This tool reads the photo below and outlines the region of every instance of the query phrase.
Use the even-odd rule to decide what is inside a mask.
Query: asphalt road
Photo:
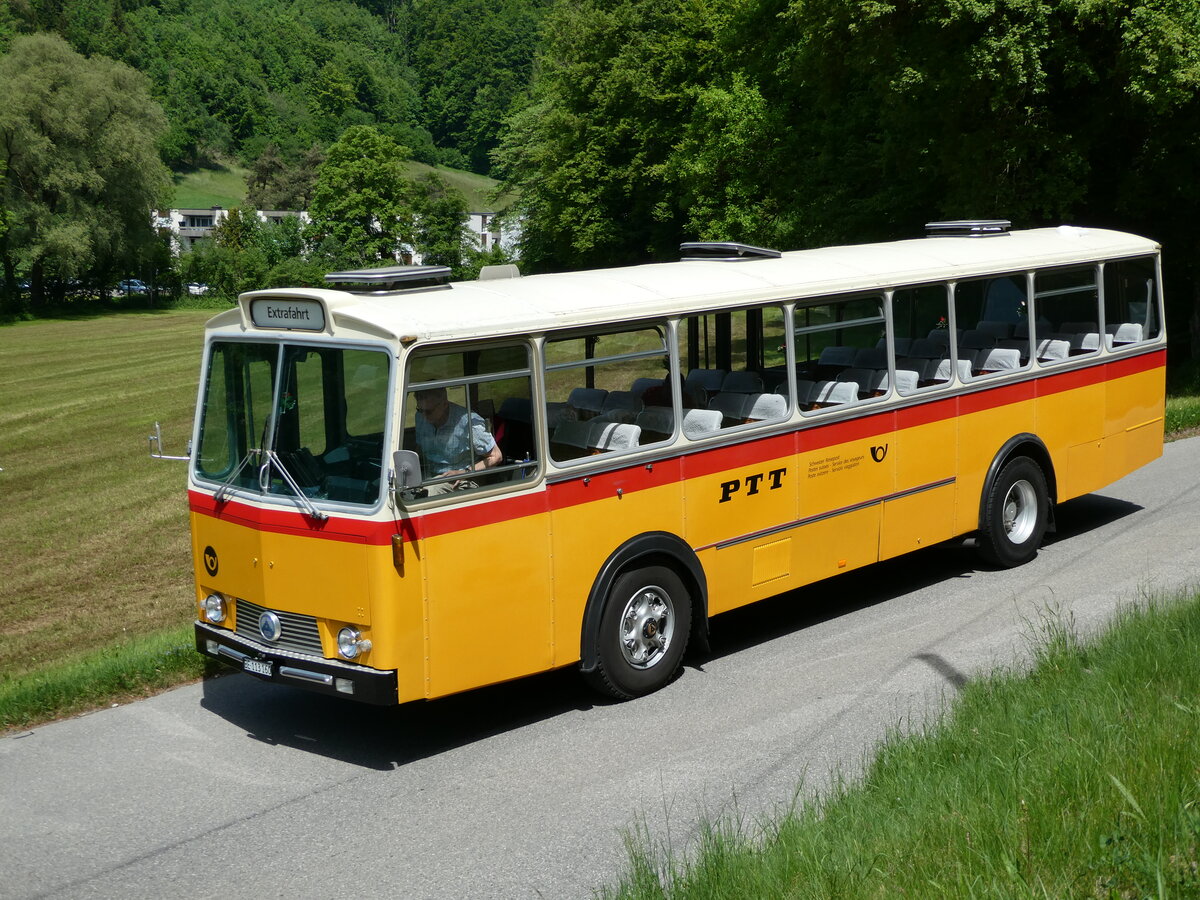
[[[919,720],[979,671],[1020,660],[1046,609],[1070,616],[1081,630],[1097,628],[1121,605],[1149,592],[1200,583],[1200,438],[1168,444],[1163,459],[1103,491],[1059,507],[1058,529],[1033,563],[1011,571],[980,570],[970,548],[945,545],[783,596],[714,620],[712,654],[690,662],[680,678],[657,695],[623,704],[600,702],[568,670],[428,704],[385,710],[337,702],[234,675],[0,740],[0,897],[243,898],[419,897],[583,897],[617,878],[624,864],[623,839],[644,824],[652,839],[682,850],[699,815],[754,815],[790,801],[799,787],[820,788],[836,770],[853,774],[886,729]]]

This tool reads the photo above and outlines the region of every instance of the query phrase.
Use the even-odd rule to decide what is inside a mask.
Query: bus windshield
[[[380,497],[385,425],[388,411],[389,356],[385,351],[265,342],[214,342],[205,376],[196,467],[196,477],[243,491],[296,497],[307,509],[316,501],[374,505]]]

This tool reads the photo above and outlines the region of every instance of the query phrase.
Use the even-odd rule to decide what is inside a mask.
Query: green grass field
[[[194,409],[204,322],[213,312],[192,310],[36,321],[0,328],[0,540],[0,687],[14,677],[50,670],[92,652],[177,628],[193,619],[185,464],[148,459],[146,438],[156,419],[161,421],[168,451],[184,452]]]

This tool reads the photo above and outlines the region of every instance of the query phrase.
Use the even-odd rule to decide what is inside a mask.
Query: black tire
[[[585,675],[591,685],[600,692],[619,699],[630,699],[656,691],[667,684],[677,672],[689,638],[692,612],[691,598],[682,580],[672,569],[664,566],[648,566],[623,573],[616,579],[607,597],[597,636],[597,666]]]
[[[1035,557],[1046,531],[1049,517],[1049,503],[1046,479],[1041,467],[1028,457],[1017,457],[1004,466],[988,492],[978,547],[985,560],[999,567],[1013,567],[1027,562]]]

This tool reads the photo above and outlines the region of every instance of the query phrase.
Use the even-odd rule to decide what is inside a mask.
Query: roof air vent
[[[1009,220],[994,219],[996,220],[962,220],[925,223],[926,237],[984,237],[1004,235],[1010,232],[1012,225]]]
[[[680,245],[681,260],[738,261],[767,258],[779,258],[782,254],[776,250],[729,242],[687,242]]]
[[[446,266],[400,265],[330,273],[324,276],[325,283],[332,286],[346,285],[343,289],[355,293],[383,293],[443,286],[451,276],[451,269]]]
[[[480,268],[477,280],[482,281],[515,278],[522,277],[519,268],[514,264],[496,264],[494,265],[485,265]]]

